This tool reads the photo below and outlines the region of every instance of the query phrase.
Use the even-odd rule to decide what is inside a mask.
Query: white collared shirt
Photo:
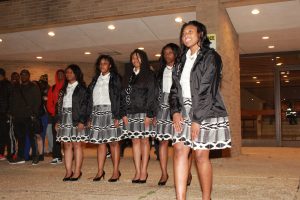
[[[167,65],[164,70],[163,75],[163,86],[162,86],[164,94],[165,93],[170,93],[170,91],[172,84],[172,68],[174,67],[170,66]]]
[[[93,105],[111,105],[111,103],[109,95],[109,87],[110,73],[107,74],[103,76],[102,73],[98,78],[95,86],[93,90]]]
[[[195,61],[197,57],[198,51],[196,51],[192,56],[191,54],[191,50],[188,50],[186,54],[186,59],[183,70],[181,75],[180,84],[182,88],[182,96],[186,98],[191,98],[190,80],[190,77],[191,71],[193,67]]]
[[[63,98],[63,108],[71,108],[72,106],[72,96],[76,87],[78,84],[77,80],[76,82],[72,83],[73,84],[68,83],[68,85],[66,89],[66,92]]]
[[[136,68],[134,66],[133,71],[135,74],[136,75],[138,75],[140,71],[140,67],[137,71]]]

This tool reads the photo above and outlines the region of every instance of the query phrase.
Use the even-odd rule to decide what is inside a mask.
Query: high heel
[[[140,179],[135,179],[137,180],[132,180],[132,183],[139,183],[140,181]]]
[[[192,179],[192,174],[189,174],[187,182],[187,186],[190,186]]]
[[[139,180],[139,183],[142,184],[146,183],[148,176],[148,172],[145,180]]]
[[[119,179],[121,175],[121,172],[119,170],[119,177],[114,179],[111,178],[107,181],[110,182],[117,182]]]
[[[73,175],[73,171],[69,177],[64,177],[63,180],[64,182],[69,181],[70,181],[70,180]]]
[[[103,171],[102,175],[97,177],[97,176],[94,178],[93,179],[94,182],[99,181],[103,178],[104,180],[105,176],[105,171]]]
[[[159,186],[163,186],[167,184],[166,183],[168,180],[169,176],[167,174],[167,179],[164,181],[159,181],[158,184]]]
[[[81,178],[82,174],[82,173],[81,171],[79,176],[75,178],[71,177],[70,180],[71,181],[77,181]]]

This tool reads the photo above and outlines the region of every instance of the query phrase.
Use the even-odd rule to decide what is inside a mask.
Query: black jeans
[[[51,117],[52,125],[53,142],[53,151],[52,149],[53,158],[57,158],[62,159],[61,148],[61,143],[56,141],[57,133],[57,131],[55,129],[55,124],[56,124],[58,120],[54,117]]]
[[[0,154],[4,155],[5,149],[6,146],[7,148],[7,157],[9,157],[15,152],[12,150],[13,144],[12,146],[11,140],[9,134],[9,123],[8,118],[5,113],[1,113],[0,116]]]
[[[34,157],[38,155],[37,149],[38,151],[35,132],[37,131],[32,126],[31,119],[29,118],[23,118],[21,119],[15,119],[14,122],[15,129],[18,141],[18,154],[17,154],[19,158],[24,159],[25,157],[25,153],[24,151],[25,149],[26,135],[29,134],[30,143],[32,150],[32,157]]]

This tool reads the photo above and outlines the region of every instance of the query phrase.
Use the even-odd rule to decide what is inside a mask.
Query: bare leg
[[[111,179],[115,179],[119,177],[119,171],[120,155],[120,147],[119,142],[113,142],[109,143],[111,151],[113,167],[113,173]]]
[[[191,149],[189,153],[189,159],[188,157],[189,161],[189,172],[187,184],[189,186],[191,184],[192,178],[191,170],[192,164],[193,152]]]
[[[38,134],[36,134],[36,138],[38,150],[39,155],[43,155],[43,142],[42,137]]]
[[[132,144],[133,156],[135,168],[136,171],[133,180],[137,180],[140,179],[141,173],[141,139],[132,139]]]
[[[141,173],[140,180],[144,180],[147,179],[147,170],[149,159],[150,151],[150,147],[149,138],[147,137],[142,139],[141,138],[141,142],[140,145],[142,158],[141,169]]]
[[[73,177],[76,178],[80,176],[81,170],[83,159],[83,154],[82,143],[80,142],[73,142],[74,151],[75,163],[75,169]]]
[[[195,157],[197,169],[198,174],[200,182],[202,193],[202,199],[205,200],[210,200],[211,196],[212,186],[212,166],[209,157],[209,150],[196,150],[195,153]]]
[[[73,150],[72,148],[73,146],[71,142],[66,142],[64,143],[63,144],[64,153],[64,157],[66,173],[65,177],[70,177],[72,174],[72,170],[73,154]]]
[[[97,148],[97,157],[98,167],[98,171],[96,177],[98,177],[102,176],[104,170],[104,166],[106,159],[107,148],[106,144],[99,144]]]
[[[161,141],[159,145],[159,151],[160,165],[162,173],[160,180],[160,182],[163,182],[167,180],[168,178],[167,168],[168,156],[168,140],[163,140],[165,141]]]
[[[174,145],[174,162],[173,166],[174,168],[174,177],[176,194],[176,198],[179,200],[185,200],[186,198],[187,184],[188,172],[189,167],[188,160],[188,155],[190,151],[190,148],[184,145],[183,142],[179,142]]]

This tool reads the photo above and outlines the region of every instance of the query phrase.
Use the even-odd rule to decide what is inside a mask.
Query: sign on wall
[[[216,34],[207,34],[209,39],[211,43],[210,47],[216,49]]]

